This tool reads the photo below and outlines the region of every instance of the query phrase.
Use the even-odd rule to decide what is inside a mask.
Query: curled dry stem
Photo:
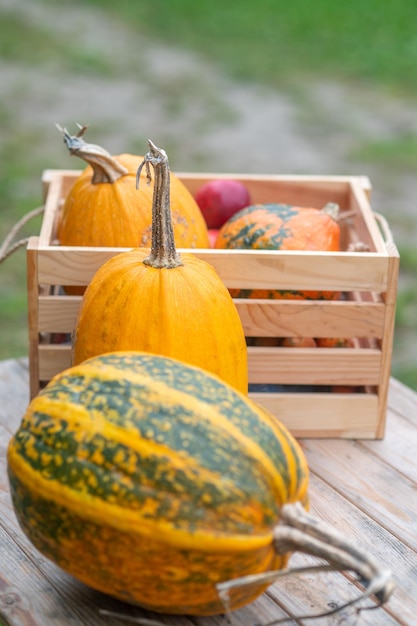
[[[62,128],[59,124],[56,124],[57,129],[62,133],[64,141],[71,155],[80,157],[84,160],[92,167],[93,171],[92,184],[105,183],[113,183],[120,178],[128,174],[128,170],[120,163],[106,150],[99,145],[87,143],[84,141],[83,137],[88,127],[85,125],[78,125],[79,130],[76,135],[70,135],[66,128]]]
[[[329,617],[374,595],[378,604],[360,608],[360,610],[373,609],[387,602],[394,588],[391,572],[380,567],[379,563],[373,557],[333,528],[307,513],[300,503],[284,505],[281,510],[281,519],[274,532],[274,544],[278,555],[294,551],[300,551],[327,560],[327,564],[266,572],[262,574],[251,575],[216,584],[217,591],[225,609],[225,613],[230,624],[235,624],[230,603],[230,592],[234,589],[270,584],[281,578],[295,574],[349,570],[355,572],[360,583],[365,589],[362,595],[322,613],[279,618],[262,626],[274,626],[298,620],[308,620]],[[161,621],[140,617],[136,617],[100,610],[101,614],[115,617],[144,626],[163,626]]]
[[[371,596],[375,597],[379,605],[386,603],[392,594],[394,587],[391,572],[381,567],[374,557],[330,526],[306,512],[300,503],[287,504],[282,507],[280,520],[274,531],[274,544],[277,554],[283,554],[298,551],[321,558],[327,561],[328,565],[304,568],[282,570],[247,576],[223,582],[217,585],[217,591],[230,618],[230,592],[234,589],[259,585],[271,584],[279,578],[296,573],[304,573],[310,571],[353,571],[358,577],[358,582],[366,589],[360,596],[329,611],[314,615],[306,615],[276,620],[265,626],[270,626],[290,621],[294,619],[315,619],[333,614],[357,603],[362,600]]]

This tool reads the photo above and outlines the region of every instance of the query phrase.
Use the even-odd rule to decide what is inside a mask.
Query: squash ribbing
[[[272,546],[272,534],[282,503],[306,499],[307,469],[304,457],[293,438],[278,421],[215,377],[171,359],[147,354],[120,354],[99,356],[56,377],[32,403],[9,449],[9,471],[13,501],[20,523],[35,545],[47,556],[88,585],[123,599],[166,612],[206,614],[223,610],[213,587],[218,581],[283,565],[288,557],[277,557]],[[182,574],[173,577],[172,568],[178,567]],[[160,588],[170,589],[162,597]]]

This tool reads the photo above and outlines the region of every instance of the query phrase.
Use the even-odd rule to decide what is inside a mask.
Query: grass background
[[[228,3],[215,0],[155,0],[148,2],[125,0],[84,0],[66,3],[81,11],[95,9],[107,12],[117,24],[124,23],[147,37],[197,53],[231,76],[246,83],[261,84],[280,90],[296,91],[299,85],[320,80],[337,80],[357,88],[376,89],[380,93],[417,102],[417,3],[413,0],[387,0],[383,3],[372,0],[352,0],[347,4],[326,0],[295,0],[288,2],[277,0],[232,0]],[[64,38],[46,23],[41,27],[32,23],[29,16],[8,7],[7,2],[0,19],[0,59],[4,63],[49,67],[89,76],[119,76],[131,72],[133,68],[108,57],[104,58],[95,50]],[[16,220],[39,203],[38,190],[29,182],[39,178],[39,172],[50,166],[48,155],[38,154],[35,161],[26,147],[37,143],[36,130],[30,137],[16,126],[12,109],[0,102],[1,141],[0,146],[0,241]],[[24,254],[20,252],[0,266],[0,359],[27,353],[27,328]],[[417,163],[417,138],[406,129],[391,140],[385,138],[358,145],[356,157],[376,167],[413,176]],[[399,242],[401,256],[401,277],[398,304],[395,349],[398,353],[413,332],[417,336],[417,297],[415,287],[417,256],[411,236]],[[399,363],[392,369],[395,375],[417,390],[417,361]],[[38,231],[39,219],[23,230],[23,235]],[[409,234],[416,226],[411,218],[403,227]],[[53,5],[55,0],[42,0],[45,5]]]
[[[347,80],[366,80],[400,91],[417,91],[417,38],[415,26],[417,18],[417,4],[410,0],[386,0],[383,4],[377,0],[353,0],[348,4],[333,2],[329,0],[295,0],[291,3],[280,0],[259,0],[255,3],[248,0],[231,0],[228,4],[217,0],[201,0],[197,3],[192,0],[155,0],[151,3],[119,0],[116,6],[112,0],[88,0],[88,4],[105,7],[115,15],[137,25],[147,34],[201,53],[241,79],[259,81],[278,86],[296,81],[302,76],[308,79],[318,75]]]

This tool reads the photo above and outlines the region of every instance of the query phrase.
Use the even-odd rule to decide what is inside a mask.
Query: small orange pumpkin
[[[123,154],[113,157],[102,147],[84,142],[83,137],[87,127],[83,126],[75,136],[71,136],[66,129],[61,129],[66,144],[71,154],[80,157],[89,164],[77,179],[66,197],[57,226],[57,237],[61,245],[78,246],[132,247],[149,246],[151,241],[153,184],[149,185],[142,184],[137,191],[136,186],[136,174],[138,165],[144,157],[130,154]],[[171,204],[172,220],[177,246],[187,248],[210,248],[207,226],[200,210],[192,195],[185,186],[175,175],[171,173]]]
[[[247,349],[242,323],[230,294],[212,266],[189,253],[177,254],[170,215],[169,165],[166,153],[149,141],[149,150],[138,172],[145,163],[149,180],[151,163],[154,169],[155,179],[153,200],[152,237],[151,251],[144,249],[133,249],[117,255],[102,265],[86,289],[82,302],[75,334],[73,361],[76,365],[88,358],[111,351],[138,350],[175,358],[213,373],[243,393],[247,393],[248,383]]]
[[[215,247],[221,249],[305,250],[330,251],[340,251],[340,228],[337,222],[338,212],[338,206],[330,203],[320,210],[314,208],[293,206],[282,204],[262,204],[252,205],[236,213],[223,225],[218,234]],[[335,292],[266,290],[262,289],[251,290],[231,289],[232,297],[248,298],[287,299],[338,299],[339,294]]]

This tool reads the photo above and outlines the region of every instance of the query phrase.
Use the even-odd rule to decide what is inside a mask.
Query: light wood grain
[[[64,195],[64,178],[55,173],[50,180],[45,201],[45,211],[40,232],[39,241],[41,245],[50,245],[55,237],[55,230],[56,222]]]
[[[337,203],[342,210],[350,208],[350,192],[352,177],[346,176],[290,175],[252,175],[235,173],[231,174],[214,173],[198,174],[179,172],[178,175],[193,195],[200,186],[209,180],[220,178],[231,178],[243,182],[249,189],[253,203],[276,202],[298,206],[310,206],[320,208],[329,202]],[[366,177],[357,177],[365,190],[369,191],[370,183]]]
[[[378,422],[378,396],[374,394],[352,393],[348,394],[326,393],[261,393],[251,392],[250,396],[253,400],[268,410],[287,426],[296,437],[333,438],[348,438],[373,439]]]
[[[379,383],[381,353],[378,349],[335,348],[288,348],[248,347],[249,380],[253,383],[300,384],[301,372],[303,384],[320,385],[371,385]]]
[[[381,355],[380,351],[371,349],[359,350],[352,348],[329,349],[325,348],[318,349],[314,348],[275,348],[249,347],[248,351],[249,381],[254,384],[298,384],[313,385],[371,385],[378,382]],[[39,375],[41,380],[48,380],[52,376],[71,365],[71,344],[46,344],[39,346]],[[321,369],[315,370],[316,366]]]
[[[381,351],[377,349],[334,348],[320,348],[252,347],[248,347],[248,360],[249,382],[255,384],[330,385],[374,385],[379,384],[381,360]],[[65,369],[71,365],[71,347],[70,343],[54,344],[47,343],[38,347],[39,375],[40,380],[49,380],[51,376]]]
[[[251,337],[273,336],[278,337],[304,336],[309,337],[342,337],[347,338],[364,337],[383,338],[384,329],[385,305],[380,302],[330,302],[322,301],[318,303],[310,301],[292,300],[294,301],[234,299],[246,336]],[[40,295],[38,299],[38,332],[72,332],[75,327],[81,296],[51,295]]]
[[[371,291],[386,291],[389,272],[387,257],[374,253],[338,253],[297,251],[247,250],[201,250],[193,249],[192,254],[213,266],[227,287],[292,290],[318,290],[341,291],[366,290]],[[126,250],[121,248],[90,248],[59,246],[38,246],[38,276],[39,284],[55,285],[87,285],[98,268],[115,255]],[[184,253],[190,253],[190,250],[179,250]]]

